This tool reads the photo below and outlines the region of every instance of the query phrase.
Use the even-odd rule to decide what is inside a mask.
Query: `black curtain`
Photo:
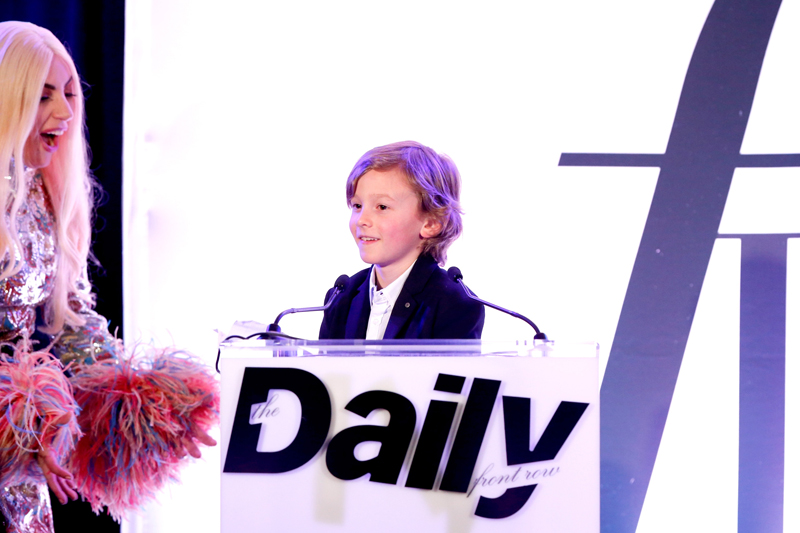
[[[125,0],[82,1],[78,0],[1,0],[0,5],[0,20],[23,20],[48,28],[63,42],[71,53],[84,83],[86,95],[86,117],[92,154],[91,169],[102,188],[94,229],[93,252],[101,265],[91,267],[90,275],[97,297],[97,311],[110,320],[110,329],[122,335],[122,221],[121,213],[122,169],[122,122]],[[56,531],[118,532],[120,527],[106,515],[96,517],[85,503],[74,502],[62,507],[52,495]]]

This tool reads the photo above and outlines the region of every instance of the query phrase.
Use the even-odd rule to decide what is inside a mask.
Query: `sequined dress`
[[[42,307],[53,292],[58,264],[58,248],[54,212],[40,174],[28,171],[25,178],[28,185],[27,195],[17,214],[16,222],[21,248],[16,250],[14,260],[19,266],[18,271],[0,282],[0,342],[7,343],[30,338],[36,330],[37,310]],[[77,359],[89,362],[99,354],[112,355],[116,353],[118,342],[108,331],[106,320],[90,308],[82,299],[73,294],[69,304],[86,319],[86,325],[79,327],[66,326],[60,334],[55,336],[49,351],[65,364]],[[46,483],[43,474],[40,479],[20,485],[0,487],[0,509],[5,517],[7,532],[48,533],[53,531],[51,507]],[[77,289],[88,292],[91,286],[84,280]],[[0,267],[5,268],[9,261],[7,257]],[[33,346],[39,351],[48,346]],[[40,344],[44,344],[42,335],[38,334]]]

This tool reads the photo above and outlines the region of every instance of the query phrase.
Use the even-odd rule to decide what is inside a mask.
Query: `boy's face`
[[[358,247],[363,261],[376,265],[383,286],[393,281],[409,267],[419,256],[424,239],[435,236],[442,227],[439,222],[421,212],[419,198],[409,184],[406,175],[398,168],[384,171],[370,170],[358,179],[354,195],[350,202],[351,208],[350,229]]]

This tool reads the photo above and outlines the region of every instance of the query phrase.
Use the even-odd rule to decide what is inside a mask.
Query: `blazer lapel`
[[[393,339],[397,338],[398,333],[409,321],[419,305],[414,298],[407,294],[404,288],[399,295],[392,312],[383,337],[385,339]]]
[[[365,280],[359,287],[356,294],[351,301],[350,308],[347,319],[344,338],[349,339],[364,339],[366,336],[367,327],[370,314],[370,306],[368,294],[369,292],[369,274]]]
[[[435,268],[439,268],[437,264],[430,256],[425,255],[419,257],[413,267],[396,301],[384,334],[383,339],[393,339],[398,338],[398,333],[406,327],[414,315],[419,305],[416,296],[423,290]]]

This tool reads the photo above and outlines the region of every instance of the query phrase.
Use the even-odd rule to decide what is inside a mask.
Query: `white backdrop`
[[[558,168],[561,152],[664,153],[688,63],[712,0],[653,1],[492,2],[419,1],[263,2],[230,0],[223,5],[185,0],[127,0],[124,163],[125,223],[125,334],[186,347],[213,362],[218,336],[238,318],[270,323],[284,308],[318,305],[337,276],[364,268],[348,231],[344,187],[347,174],[362,153],[377,145],[412,138],[452,157],[462,173],[465,232],[449,253],[448,266],[459,265],[469,286],[481,296],[529,316],[554,340],[598,340],[604,369],[658,173],[656,168]],[[714,249],[638,531],[644,533],[685,528],[735,532],[737,502],[739,241],[719,239]],[[795,62],[800,43],[800,1],[785,0],[770,43],[742,153],[800,153],[800,78]],[[800,232],[796,200],[800,187],[800,169],[738,169],[719,232],[726,233]],[[219,453],[214,449],[186,471],[182,483],[126,527],[144,532],[219,530]],[[800,245],[792,239],[789,252],[787,382],[799,382],[797,325],[800,303]],[[488,311],[484,339],[530,338],[532,334],[522,322]],[[787,450],[798,450],[800,395],[787,386]],[[315,339],[320,315],[294,316],[282,320],[284,332]],[[797,457],[786,455],[786,501],[799,497]],[[721,416],[711,425],[692,406],[698,397],[719,403]],[[787,508],[785,530],[800,526],[800,514]],[[698,529],[698,514],[710,523]],[[689,450],[686,434],[697,440]]]

